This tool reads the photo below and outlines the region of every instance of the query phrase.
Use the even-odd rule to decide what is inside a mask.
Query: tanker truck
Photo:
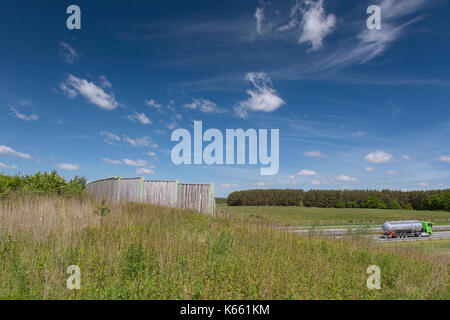
[[[388,221],[384,222],[382,226],[384,238],[396,238],[419,237],[428,237],[432,235],[432,223],[423,221],[413,220],[408,220],[404,221]]]

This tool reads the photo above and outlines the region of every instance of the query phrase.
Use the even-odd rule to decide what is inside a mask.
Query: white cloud
[[[384,151],[378,150],[368,154],[365,156],[365,160],[372,163],[385,163],[393,160],[393,156],[391,154],[383,152]]]
[[[95,84],[84,79],[78,78],[70,74],[60,85],[60,89],[66,93],[69,98],[74,98],[80,94],[85,98],[91,103],[96,105],[101,108],[107,110],[112,110],[116,108],[119,104],[116,100],[113,93],[107,93],[100,87]]]
[[[450,163],[450,155],[442,155],[436,160],[440,161]]]
[[[9,109],[13,112],[14,116],[22,120],[27,121],[34,121],[38,120],[38,115],[34,114],[32,114],[28,116],[19,112],[16,108],[12,107]]]
[[[107,77],[102,75],[102,76],[99,77],[101,87],[104,88],[112,88],[112,83],[111,85],[110,81],[106,78]]]
[[[157,145],[155,144],[151,144],[150,139],[149,137],[140,137],[133,139],[126,135],[124,135],[123,138],[124,141],[129,143],[130,144],[135,147],[139,147],[148,146],[157,147]]]
[[[351,135],[355,137],[362,136],[366,135],[366,133],[362,131],[358,131],[351,134]]]
[[[313,170],[303,169],[298,172],[297,173],[298,176],[314,176],[318,174]]]
[[[7,155],[9,155],[23,158],[27,159],[31,158],[31,155],[24,153],[19,152],[5,145],[0,145],[0,154]]]
[[[429,187],[429,184],[425,182],[420,182],[422,183],[418,183],[418,186],[425,187]]]
[[[246,91],[250,96],[247,100],[238,102],[234,109],[240,117],[245,118],[248,111],[273,112],[285,104],[284,100],[278,96],[276,91],[273,87],[270,79],[265,72],[250,72],[246,74],[245,80],[250,81],[253,85],[255,89],[253,90],[250,89]]]
[[[332,32],[336,24],[336,17],[332,14],[326,15],[325,11],[323,7],[323,0],[315,1],[310,0],[306,0],[305,3],[306,8],[302,9],[303,17],[301,23],[302,32],[298,40],[299,44],[300,43],[310,42],[312,46],[311,50],[317,50],[321,48],[323,44],[323,40],[326,36]]]
[[[151,175],[155,174],[155,171],[149,168],[140,168],[136,169],[136,175],[143,174]]]
[[[128,116],[127,119],[128,119],[134,122],[138,121],[139,122],[145,125],[147,125],[152,124],[151,120],[143,113],[139,113],[135,111],[134,110],[134,114]]]
[[[341,181],[350,182],[354,182],[358,180],[356,178],[345,175],[338,175],[337,178],[337,180]]]
[[[309,183],[312,185],[316,185],[314,186],[321,185],[323,182],[319,180],[318,180],[314,180]]]
[[[391,170],[387,172],[387,174],[392,175],[397,175],[398,174],[397,171],[393,170]]]
[[[413,18],[403,23],[400,22],[401,18],[409,14],[420,10],[429,1],[423,0],[382,0],[379,4],[382,14],[382,28],[378,30],[368,30],[364,24],[362,31],[356,36],[356,42],[349,42],[340,49],[334,51],[315,68],[315,72],[322,70],[336,67],[340,68],[357,63],[362,63],[367,62],[383,53],[389,45],[398,39],[403,34],[406,27],[421,18]]]
[[[377,170],[379,169],[371,167],[367,167],[365,168],[367,172],[372,172]]]
[[[55,165],[55,167],[59,169],[69,171],[80,170],[81,168],[79,164],[63,163],[60,163]]]
[[[194,98],[190,104],[185,104],[184,106],[189,109],[198,110],[204,113],[211,113],[215,112],[216,113],[220,113],[225,112],[225,110],[218,108],[216,103],[213,102],[207,99],[198,98]]]
[[[172,122],[166,125],[166,127],[170,130],[171,130],[175,129],[178,125],[179,124],[175,121],[173,122]]]
[[[148,161],[140,159],[134,160],[129,159],[125,158],[124,160],[123,158],[123,163],[130,166],[144,167],[148,165]]]
[[[107,158],[102,158],[101,160],[106,163],[112,164],[116,164],[120,165],[123,163],[119,160],[114,160]]]
[[[108,131],[102,131],[101,130],[100,135],[104,137],[109,141],[111,140],[113,141],[120,142],[121,140],[121,138],[117,135]]]
[[[326,156],[319,151],[307,151],[309,152],[304,152],[304,156],[305,155],[309,157],[322,157]]]
[[[72,64],[78,60],[79,56],[75,49],[70,45],[69,44],[64,42],[60,42],[60,54],[65,62]]]
[[[288,179],[295,179],[295,176],[294,175],[290,175],[289,174]]]
[[[1,162],[0,163],[0,168],[3,169],[17,169],[19,168],[15,165],[8,165]]]
[[[149,156],[154,157],[156,156],[156,153],[154,152],[145,152],[147,153],[143,153]]]
[[[234,184],[227,183],[219,185],[222,187],[229,188],[236,188],[240,186],[238,184]]]
[[[406,160],[411,160],[411,157],[405,154],[406,155],[401,156]]]
[[[158,103],[153,99],[148,99],[150,100],[145,100],[145,104],[148,106],[155,108],[159,110],[161,109],[162,105]]]
[[[258,34],[261,34],[262,32],[262,23],[264,19],[264,8],[257,8],[255,12],[254,16],[256,20],[256,30]]]

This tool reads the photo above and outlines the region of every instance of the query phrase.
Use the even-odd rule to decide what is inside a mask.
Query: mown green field
[[[383,209],[341,208],[294,207],[274,206],[228,206],[225,204],[217,204],[218,210],[228,211],[237,216],[242,217],[256,217],[269,222],[286,225],[302,226],[303,225],[340,225],[363,224],[380,224],[387,220],[409,220],[414,219],[432,221],[436,224],[450,224],[450,212],[442,211],[391,210]]]
[[[382,247],[365,239],[332,239],[313,234],[300,235],[273,228],[257,219],[235,217],[215,217],[197,213],[168,208],[132,203],[111,206],[111,210],[96,208],[97,204],[86,198],[68,198],[53,196],[39,196],[0,201],[0,299],[449,299],[448,282],[449,259],[445,257],[412,251],[405,248]],[[369,265],[378,265],[381,271],[381,290],[369,290],[366,285]],[[67,289],[67,268],[74,264],[80,268],[80,289]]]

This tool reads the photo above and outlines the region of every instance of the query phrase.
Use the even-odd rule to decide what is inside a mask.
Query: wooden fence
[[[144,180],[144,177],[138,178],[130,178],[114,177],[95,181],[87,183],[86,190],[98,200],[101,200],[104,194],[107,202],[116,203],[130,201],[137,202],[141,202],[182,209],[192,209],[202,213],[215,214],[214,184],[189,184],[179,183],[178,180],[172,181],[162,181]]]

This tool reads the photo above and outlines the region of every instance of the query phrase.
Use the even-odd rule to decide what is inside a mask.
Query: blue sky
[[[450,184],[450,26],[448,1],[403,0],[337,1],[324,0],[266,1],[5,1],[0,4],[0,170],[6,174],[25,173],[55,169],[66,178],[82,175],[92,180],[114,175],[162,180],[179,178],[183,182],[216,184],[216,194],[222,197],[235,190],[254,188],[376,189],[419,190],[448,188]],[[261,176],[257,165],[173,165],[169,152],[176,143],[170,140],[171,132],[178,128],[192,129],[194,120],[201,120],[205,128],[280,129],[280,168],[277,175]],[[66,9],[71,3],[81,7],[81,30],[68,30]],[[369,30],[366,26],[368,5],[379,5],[381,9],[381,30]]]

